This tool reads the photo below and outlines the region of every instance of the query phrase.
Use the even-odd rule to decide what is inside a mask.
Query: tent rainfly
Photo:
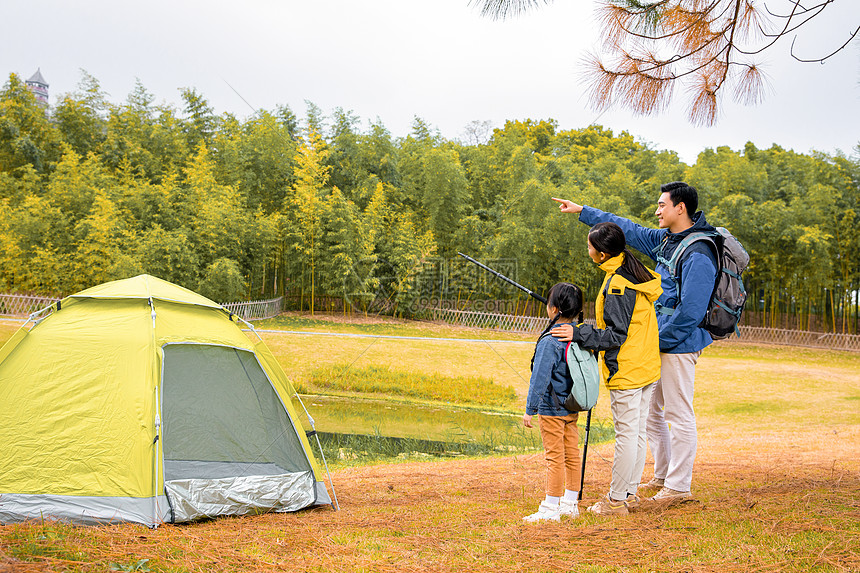
[[[282,369],[259,337],[255,341],[240,328],[236,318],[218,304],[187,289],[145,274],[128,279],[103,284],[70,296],[33,315],[0,350],[0,523],[46,518],[79,523],[137,522],[151,527],[225,515],[294,511],[313,505],[332,504],[292,399],[295,392]]]

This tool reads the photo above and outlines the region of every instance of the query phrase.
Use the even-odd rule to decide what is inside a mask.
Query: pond
[[[539,428],[528,429],[522,426],[522,414],[503,413],[451,406],[420,405],[369,399],[312,395],[302,397],[305,406],[313,418],[327,457],[330,451],[337,458],[366,456],[373,457],[402,456],[411,452],[435,455],[480,455],[539,451],[542,447]],[[604,441],[612,437],[612,429],[592,419],[590,442]],[[579,433],[584,434],[584,414]],[[297,405],[298,412],[303,412],[301,406]],[[309,427],[303,414],[302,421]]]

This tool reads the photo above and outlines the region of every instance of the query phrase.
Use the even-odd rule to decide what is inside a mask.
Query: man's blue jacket
[[[715,284],[717,263],[712,249],[705,241],[696,241],[687,248],[679,265],[680,294],[676,292],[676,285],[666,266],[658,262],[655,269],[660,276],[663,292],[656,304],[675,309],[672,315],[657,313],[659,333],[660,352],[674,354],[690,353],[702,350],[712,342],[710,334],[699,326],[705,316]],[[579,216],[580,221],[590,226],[603,222],[613,222],[620,226],[629,245],[657,262],[657,255],[654,251],[667,237],[667,243],[662,256],[668,260],[683,238],[692,232],[715,230],[706,221],[703,212],[697,212],[692,218],[694,226],[679,233],[669,233],[668,229],[653,229],[641,226],[625,218],[590,207],[584,206]]]

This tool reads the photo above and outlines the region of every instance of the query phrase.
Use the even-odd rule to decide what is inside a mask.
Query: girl
[[[568,283],[559,283],[550,288],[547,305],[547,315],[553,319],[537,341],[532,363],[532,372],[523,423],[525,427],[532,428],[532,417],[538,413],[547,469],[546,496],[535,513],[523,518],[527,522],[546,520],[558,521],[562,515],[578,516],[578,496],[581,477],[577,422],[578,414],[568,411],[561,405],[571,390],[571,381],[565,359],[566,344],[559,339],[545,335],[562,324],[569,324],[576,316],[581,323],[583,299],[581,289]]]
[[[595,304],[596,328],[586,324],[561,326],[551,334],[563,340],[572,340],[584,348],[600,352],[602,374],[610,394],[610,402],[616,437],[610,489],[606,497],[587,509],[601,515],[626,514],[640,502],[636,494],[644,466],[647,445],[645,431],[652,385],[660,376],[658,329],[654,304],[662,292],[659,275],[649,270],[627,250],[624,233],[618,225],[604,221],[593,226],[588,235],[587,244],[590,257],[606,274]]]

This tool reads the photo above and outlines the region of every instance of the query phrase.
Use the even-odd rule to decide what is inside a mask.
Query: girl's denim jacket
[[[550,335],[541,337],[536,346],[526,405],[526,414],[531,415],[538,414],[548,416],[565,416],[571,413],[555,401],[550,390],[550,383],[562,404],[571,390],[567,364],[565,360],[566,343]]]

